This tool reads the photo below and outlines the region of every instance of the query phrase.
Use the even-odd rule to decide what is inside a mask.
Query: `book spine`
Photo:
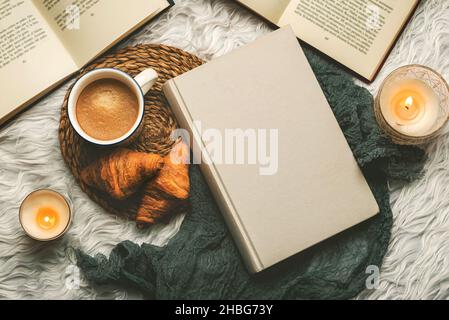
[[[204,159],[200,164],[200,168],[216,201],[218,206],[222,213],[237,246],[248,269],[252,273],[256,273],[262,271],[264,267],[238,215],[215,166],[206,152],[201,153],[201,150],[205,150],[201,136],[195,128],[194,121],[191,116],[177,87],[176,81],[172,79],[166,82],[163,88],[164,93],[180,126],[189,132],[193,145],[193,151],[197,151],[201,154],[193,154],[195,159]],[[208,157],[208,159],[203,158]]]

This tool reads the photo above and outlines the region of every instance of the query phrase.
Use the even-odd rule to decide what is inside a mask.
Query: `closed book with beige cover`
[[[168,81],[164,87],[165,94],[181,126],[190,132],[194,151],[203,148],[201,169],[215,197],[249,270],[253,272],[258,272],[353,226],[375,215],[379,209],[312,70],[291,28],[285,27],[174,79]],[[229,156],[230,149],[238,153],[237,147],[243,144],[235,142],[229,149],[229,133],[236,129],[245,132],[246,161],[236,160],[234,155]],[[217,137],[217,132],[222,133],[223,157],[226,161],[210,161],[220,158],[210,152],[211,136]],[[254,161],[254,147],[260,157],[261,152],[270,155]],[[227,160],[235,159],[233,164]]]

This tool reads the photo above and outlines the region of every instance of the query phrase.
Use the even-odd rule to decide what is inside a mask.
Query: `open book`
[[[293,28],[298,38],[324,53],[371,82],[375,77],[399,35],[417,6],[420,0],[284,0],[236,0],[280,27],[290,24]]]
[[[121,0],[0,0],[0,84],[1,88],[0,103],[0,124],[2,124],[84,66],[90,61],[105,51],[159,13],[171,5],[171,0],[134,0],[130,2]]]

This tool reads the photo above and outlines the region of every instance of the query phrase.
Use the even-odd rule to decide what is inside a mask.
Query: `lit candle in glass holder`
[[[58,239],[67,231],[71,221],[71,211],[68,201],[60,194],[51,190],[44,189],[33,192],[27,196],[21,205],[19,213],[19,220],[25,232],[33,239],[41,241],[48,241]]]
[[[434,71],[426,67],[415,65],[411,65],[398,69],[388,76],[382,85],[375,103],[375,112],[377,121],[383,130],[396,142],[402,144],[418,144],[426,142],[435,136],[440,131],[447,121],[449,116],[449,88],[445,80],[438,74]]]

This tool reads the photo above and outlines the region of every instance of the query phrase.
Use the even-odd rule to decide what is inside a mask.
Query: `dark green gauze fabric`
[[[91,257],[77,250],[78,264],[88,279],[96,284],[136,285],[150,298],[161,299],[351,299],[366,288],[367,267],[372,265],[380,267],[389,243],[392,220],[387,181],[392,180],[408,182],[418,177],[423,168],[425,153],[419,148],[394,145],[383,135],[375,122],[372,97],[368,91],[354,84],[353,79],[338,67],[310,49],[306,49],[306,53],[323,90],[365,176],[381,208],[380,214],[373,218],[279,264],[257,275],[251,275],[247,272],[237,249],[202,175],[197,166],[191,166],[191,212],[187,215],[179,232],[164,248],[146,244],[140,246],[128,241],[119,244],[112,252],[109,259],[102,255]],[[272,212],[273,221],[282,213],[282,204],[279,204],[279,212]],[[314,213],[297,211],[302,215]]]

